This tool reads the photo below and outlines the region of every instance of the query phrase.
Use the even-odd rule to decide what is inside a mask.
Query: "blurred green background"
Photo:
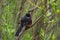
[[[0,40],[15,40],[15,34],[18,27],[18,23],[21,17],[25,15],[29,10],[29,9],[33,8],[38,4],[39,4],[37,8],[37,9],[34,10],[31,15],[32,15],[32,22],[33,20],[32,24],[33,23],[42,15],[43,15],[38,21],[40,22],[35,23],[34,26],[26,31],[19,40],[60,40],[60,0],[0,0]]]

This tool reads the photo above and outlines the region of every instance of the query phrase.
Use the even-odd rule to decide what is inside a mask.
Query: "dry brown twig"
[[[41,17],[42,19],[45,14],[43,14],[38,18],[37,19],[31,26],[32,27],[33,26],[40,21],[41,21]],[[46,13],[49,8],[48,7],[45,11],[45,13]]]
[[[35,11],[34,10],[39,8],[39,3],[37,3],[33,8],[29,9],[28,13],[29,12]]]

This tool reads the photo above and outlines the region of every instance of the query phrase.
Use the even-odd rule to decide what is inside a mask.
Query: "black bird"
[[[30,28],[31,23],[32,25],[32,21],[31,14],[29,13],[25,13],[27,14],[23,17],[22,18],[20,22],[21,22],[20,26],[17,31],[15,35],[16,36],[20,36],[23,32],[29,28]]]

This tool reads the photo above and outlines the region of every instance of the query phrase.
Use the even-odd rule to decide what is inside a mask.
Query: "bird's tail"
[[[23,33],[25,29],[26,28],[22,25],[21,24],[17,31],[15,35],[16,36],[21,36],[22,32]]]

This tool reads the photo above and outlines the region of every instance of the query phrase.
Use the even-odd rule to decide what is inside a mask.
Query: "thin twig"
[[[26,1],[27,0],[22,0],[22,1],[19,14],[18,17],[18,24],[20,24],[20,19],[24,8],[24,4]]]
[[[30,11],[27,12],[31,12],[38,8],[39,4],[38,2],[35,6],[36,7],[34,7],[28,10]]]
[[[40,20],[43,16],[43,14],[38,18],[37,19],[31,26],[31,27],[35,25],[37,23],[39,22],[37,21],[41,21]]]
[[[32,27],[33,26],[40,21],[42,20],[39,19],[44,18],[42,17],[46,14],[43,14],[38,18],[37,19],[31,26]],[[46,13],[49,8],[47,8],[45,12]]]

